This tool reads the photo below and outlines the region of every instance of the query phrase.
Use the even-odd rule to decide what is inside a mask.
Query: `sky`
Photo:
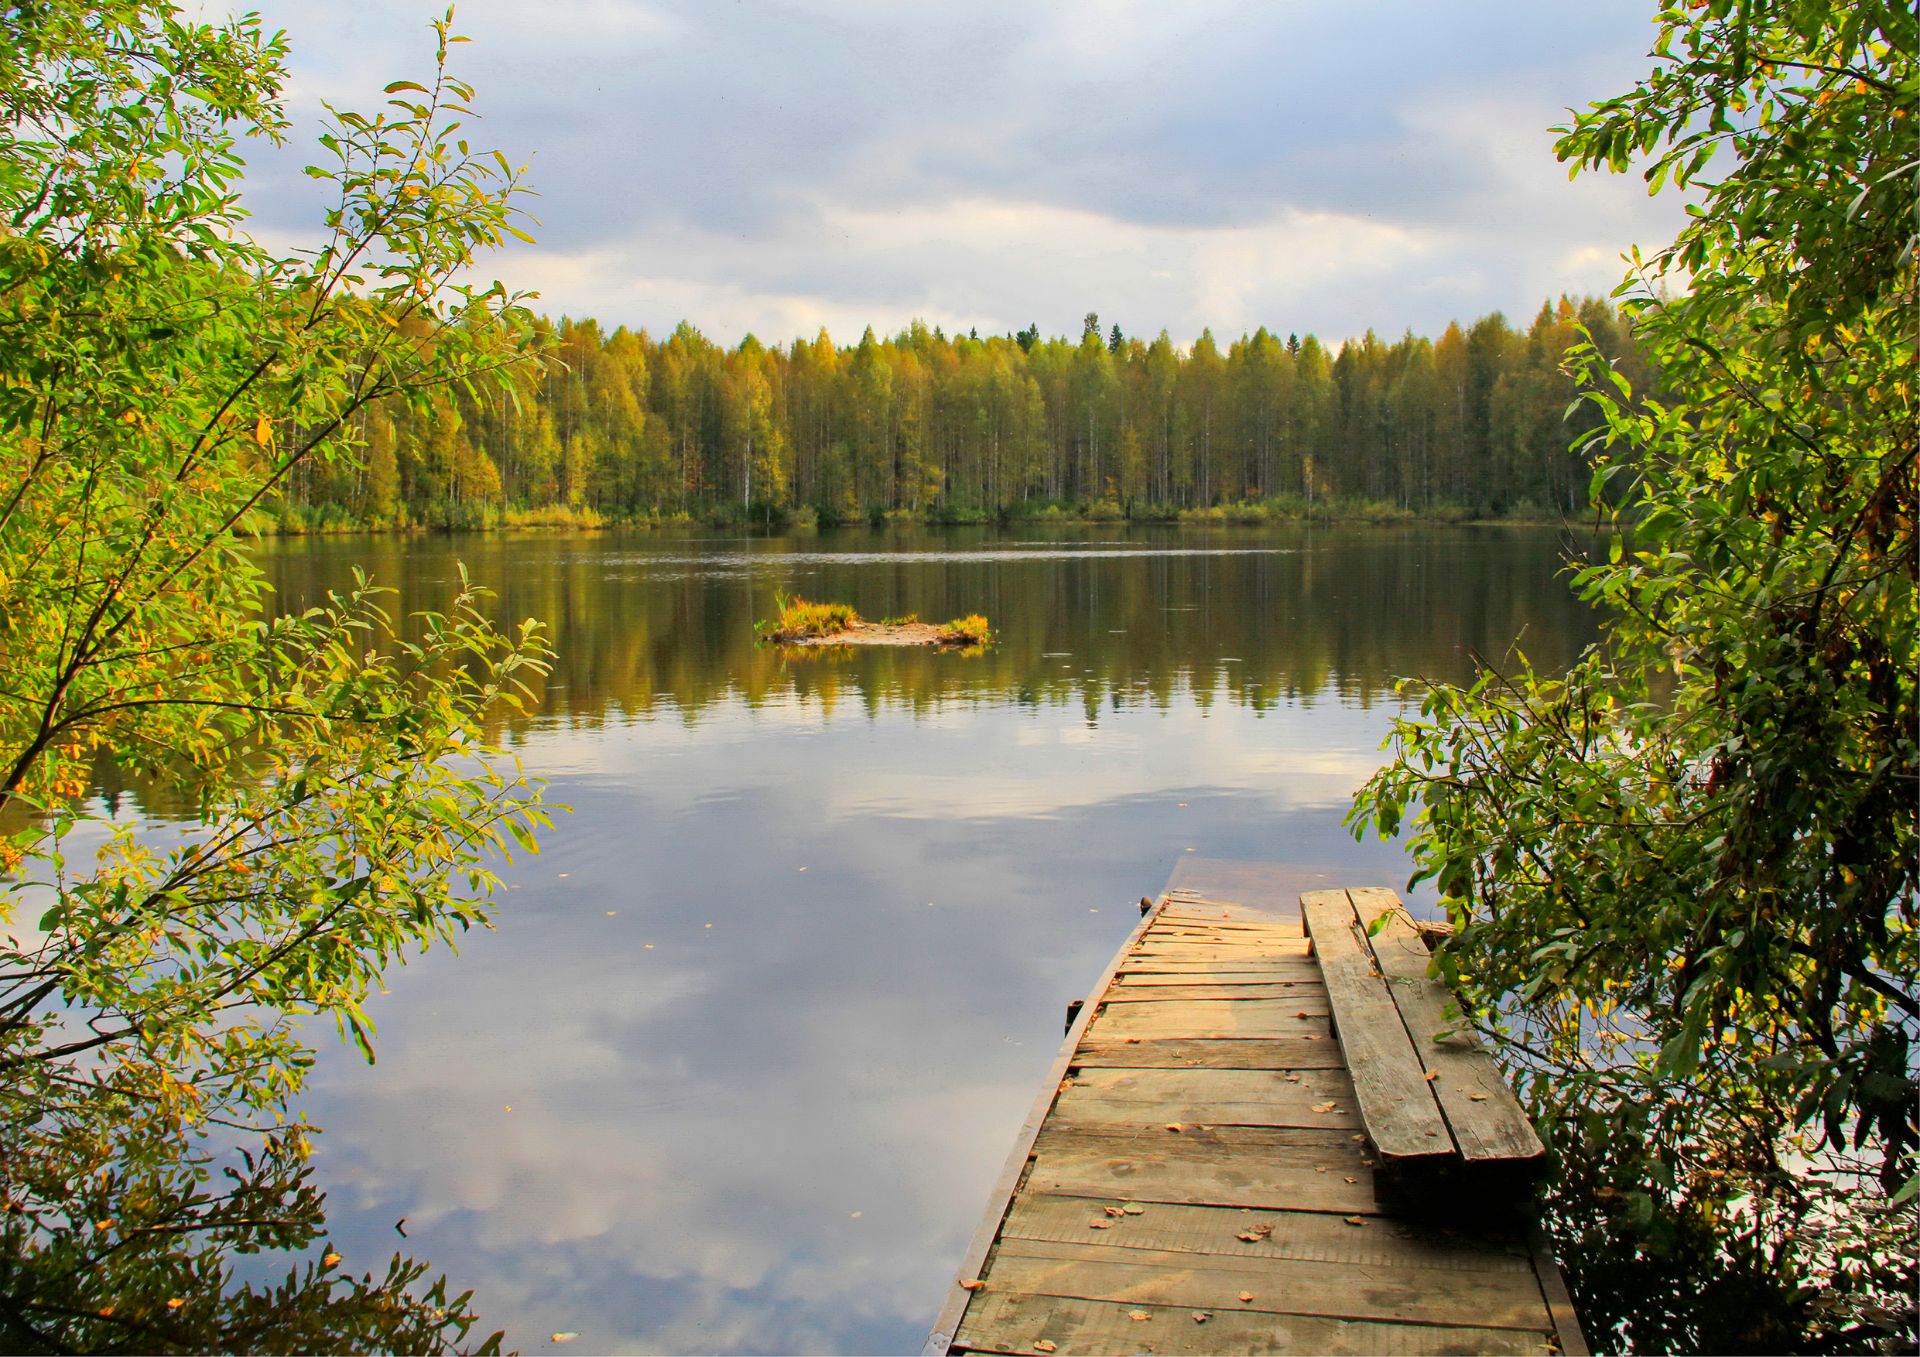
[[[479,88],[473,139],[529,166],[536,245],[517,244],[486,261],[486,274],[540,294],[535,309],[664,333],[685,318],[718,342],[896,331],[915,318],[950,331],[1078,333],[1089,310],[1129,334],[1232,338],[1261,326],[1338,342],[1366,331],[1430,334],[1498,309],[1523,325],[1550,295],[1608,292],[1624,273],[1623,252],[1668,241],[1682,219],[1677,197],[1650,199],[1638,175],[1567,177],[1548,130],[1573,108],[1627,89],[1648,64],[1653,5],[1632,0],[1386,0],[1378,3],[1078,0],[883,3],[879,0],[463,0],[453,71]],[[281,246],[312,239],[322,204],[298,169],[312,154],[322,103],[371,110],[387,82],[431,72],[434,5],[413,0],[263,0],[264,21],[289,33],[294,154],[256,155],[247,199],[259,238]]]

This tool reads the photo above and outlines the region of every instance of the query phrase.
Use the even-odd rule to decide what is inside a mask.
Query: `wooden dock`
[[[1524,1208],[1542,1150],[1490,1058],[1468,1039],[1443,1034],[1445,995],[1425,974],[1425,946],[1400,918],[1368,935],[1365,927],[1397,904],[1390,891],[1342,891],[1272,866],[1187,860],[1073,1016],[1063,1049],[1009,1159],[926,1353],[1586,1353],[1561,1277]]]

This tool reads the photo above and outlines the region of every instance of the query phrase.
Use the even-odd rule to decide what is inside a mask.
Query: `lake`
[[[415,607],[445,606],[457,560],[493,589],[500,619],[546,618],[560,653],[538,713],[503,736],[567,806],[542,854],[507,867],[498,928],[390,974],[374,1068],[326,1039],[307,1108],[325,1130],[316,1157],[345,1265],[376,1268],[404,1248],[474,1290],[483,1325],[528,1352],[569,1331],[584,1352],[917,1352],[1060,1037],[1065,1003],[1085,992],[1182,855],[1279,860],[1353,884],[1404,885],[1409,866],[1398,846],[1354,842],[1341,823],[1350,794],[1382,760],[1399,677],[1464,678],[1474,652],[1498,658],[1517,640],[1538,665],[1566,663],[1595,633],[1560,577],[1570,540],[1546,528],[1217,529],[858,530],[763,539],[676,533],[348,539],[268,544],[261,558],[288,605],[317,598],[361,566]],[[884,650],[795,657],[753,644],[777,590],[850,602],[866,616],[988,614],[1000,639],[984,656]]]

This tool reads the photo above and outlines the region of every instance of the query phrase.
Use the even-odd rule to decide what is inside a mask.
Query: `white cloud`
[[[541,292],[543,308],[661,331],[686,317],[719,340],[898,329],[915,316],[951,328],[1072,330],[1090,308],[1134,333],[1235,334],[1260,324],[1340,340],[1367,328],[1431,332],[1496,308],[1524,317],[1550,293],[1609,289],[1631,243],[1660,244],[1678,221],[1677,199],[1649,203],[1637,179],[1590,176],[1570,186],[1545,130],[1566,108],[1618,90],[1642,65],[1651,29],[1641,8],[1529,2],[1458,9],[1409,3],[1343,11],[1307,4],[1071,5],[703,4],[582,0],[543,7],[469,0],[457,20],[476,40],[457,59],[481,90],[477,136],[533,163],[543,243],[502,254],[485,272]],[[291,29],[299,108],[321,93],[364,106],[389,78],[420,73],[436,4],[283,0],[267,17]],[[270,232],[315,215],[286,162],[263,163],[252,198]]]

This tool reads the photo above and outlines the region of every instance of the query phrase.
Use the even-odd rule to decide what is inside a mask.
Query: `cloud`
[[[1629,245],[1665,241],[1680,218],[1677,198],[1649,202],[1637,179],[1594,177],[1569,185],[1545,130],[1573,106],[1621,89],[1645,63],[1649,10],[1562,2],[1435,6],[1410,1],[1348,9],[1302,3],[1111,4],[647,3],[595,0],[540,7],[468,0],[457,19],[476,41],[457,50],[460,71],[481,88],[478,137],[533,165],[540,242],[489,262],[511,284],[539,289],[546,309],[663,331],[685,317],[719,339],[898,329],[915,316],[950,328],[1071,330],[1090,308],[1138,333],[1236,334],[1261,324],[1340,340],[1368,328],[1430,332],[1497,308],[1527,316],[1549,293],[1607,290]],[[273,14],[294,36],[294,107],[307,118],[321,96],[367,103],[387,79],[420,73],[437,4],[286,0]],[[249,199],[276,240],[316,213],[290,158],[266,157]]]

